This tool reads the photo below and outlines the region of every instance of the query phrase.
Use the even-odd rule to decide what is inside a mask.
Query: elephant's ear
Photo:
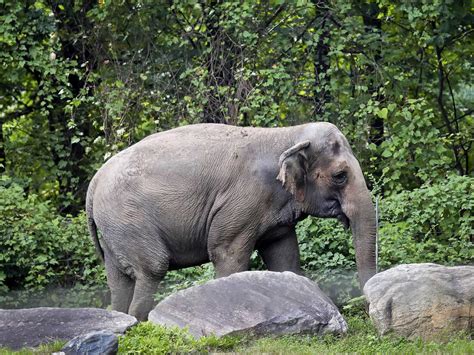
[[[290,192],[298,201],[302,202],[305,197],[306,178],[307,170],[307,158],[303,150],[310,145],[310,141],[304,141],[295,145],[282,153],[279,159],[279,164],[280,170],[277,179],[282,182],[282,184],[286,190]]]

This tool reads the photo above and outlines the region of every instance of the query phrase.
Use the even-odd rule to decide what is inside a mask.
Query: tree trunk
[[[233,111],[227,96],[219,94],[219,88],[226,88],[230,90],[234,90],[235,81],[234,76],[234,55],[237,50],[234,43],[230,41],[225,32],[219,25],[219,20],[222,15],[219,6],[219,1],[212,1],[205,12],[205,20],[207,28],[207,35],[209,42],[210,52],[206,59],[206,63],[208,74],[207,85],[209,89],[209,93],[207,99],[207,103],[204,108],[202,122],[209,123],[227,123],[227,116],[234,116],[238,114],[235,109]],[[210,10],[215,10],[211,15]]]
[[[369,33],[375,31],[381,34],[382,32],[382,21],[377,18],[379,11],[377,4],[373,3],[365,6],[362,10],[362,15],[366,33]],[[376,50],[374,56],[375,65],[368,65],[368,69],[371,79],[369,83],[368,91],[370,94],[377,93],[376,100],[379,102],[385,102],[385,97],[380,92],[381,85],[375,82],[374,78],[376,77],[377,67],[382,58],[380,50],[380,46],[376,46]],[[370,125],[369,141],[377,146],[380,146],[384,139],[384,119],[374,114],[371,120]]]
[[[3,130],[3,121],[0,120],[0,174],[1,174],[5,173],[6,169],[6,163],[5,144]]]
[[[330,64],[329,55],[330,47],[328,43],[330,35],[327,19],[327,12],[318,16],[323,18],[321,20],[316,22],[320,24],[321,33],[318,40],[315,53],[314,62],[314,75],[315,79],[314,92],[314,110],[316,117],[323,117],[325,110],[325,106],[331,99],[330,92],[325,88],[325,84],[329,82],[329,74]]]

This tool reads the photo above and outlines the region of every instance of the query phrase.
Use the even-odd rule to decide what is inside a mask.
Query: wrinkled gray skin
[[[248,269],[251,254],[256,248],[269,270],[301,273],[295,224],[307,215],[337,218],[352,229],[359,277],[361,287],[375,272],[375,212],[361,169],[344,136],[334,125],[327,123],[311,123],[287,128],[245,128],[215,124],[191,125],[152,135],[114,156],[97,172],[89,186],[86,207],[91,235],[105,262],[113,309],[131,314],[141,320],[146,319],[153,305],[153,296],[159,282],[168,270],[198,265],[212,261],[218,278]],[[101,233],[100,244],[97,237],[97,228]]]

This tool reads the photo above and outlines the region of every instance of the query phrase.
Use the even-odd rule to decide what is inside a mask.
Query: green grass
[[[446,343],[427,342],[420,340],[409,340],[391,335],[382,337],[379,336],[367,317],[358,315],[347,317],[349,325],[349,331],[347,335],[340,337],[328,335],[321,337],[307,335],[271,337],[256,339],[248,339],[241,337],[227,337],[221,338],[205,337],[195,341],[186,331],[175,329],[169,329],[147,323],[143,323],[134,328],[125,336],[120,338],[119,353],[134,354],[151,354],[196,352],[200,353],[213,352],[233,352],[251,354],[259,353],[302,354],[331,353],[391,353],[400,354],[443,353],[465,354],[474,353],[474,342],[466,335],[459,335]]]
[[[360,314],[346,317],[349,327],[349,332],[345,336],[339,337],[328,335],[321,337],[306,335],[300,335],[269,337],[254,339],[242,337],[227,337],[219,338],[211,336],[195,340],[187,331],[176,328],[168,328],[154,325],[148,322],[141,323],[128,331],[126,335],[119,338],[119,354],[154,354],[227,352],[249,354],[265,353],[270,354],[307,354],[350,353],[371,354],[375,353],[392,354],[418,354],[422,353],[453,354],[474,354],[474,342],[469,335],[459,335],[444,343],[428,342],[420,340],[410,340],[392,335],[380,337],[368,318]],[[0,347],[0,354],[50,354],[55,351],[59,351],[65,342],[55,342],[36,349],[26,349],[16,352]]]
[[[28,355],[32,354],[37,355],[43,355],[49,354],[60,351],[63,346],[65,345],[66,341],[56,341],[54,342],[40,345],[39,347],[33,349],[27,348],[22,349],[18,351],[13,351],[6,348],[0,347],[0,355],[8,355],[12,354],[19,355]]]
[[[349,330],[348,334],[342,337],[338,337],[327,335],[320,338],[312,336],[287,336],[272,338],[262,338],[241,346],[234,350],[238,352],[247,353],[281,353],[304,354],[327,353],[362,353],[366,354],[379,353],[411,354],[428,353],[453,353],[466,354],[474,352],[474,342],[467,337],[459,335],[448,343],[425,342],[421,340],[409,340],[391,335],[380,337],[368,319],[364,317],[357,316],[348,318]]]

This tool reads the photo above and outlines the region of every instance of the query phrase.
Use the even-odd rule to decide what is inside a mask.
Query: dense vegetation
[[[0,0],[0,237],[0,301],[13,289],[37,290],[52,284],[103,285],[105,276],[87,236],[83,207],[88,180],[107,158],[150,133],[190,123],[207,122],[274,127],[320,120],[333,122],[346,134],[361,162],[368,182],[380,206],[380,268],[399,263],[431,261],[446,264],[472,263],[474,224],[473,209],[474,133],[473,46],[471,2],[439,0],[406,2],[381,0],[351,1],[334,0],[302,1],[115,1]],[[349,234],[333,221],[308,219],[298,226],[305,271],[324,284],[328,292],[342,302],[356,295],[354,276],[354,257]],[[212,271],[206,266],[169,274],[169,281],[181,287],[191,284],[190,279],[211,277]]]

